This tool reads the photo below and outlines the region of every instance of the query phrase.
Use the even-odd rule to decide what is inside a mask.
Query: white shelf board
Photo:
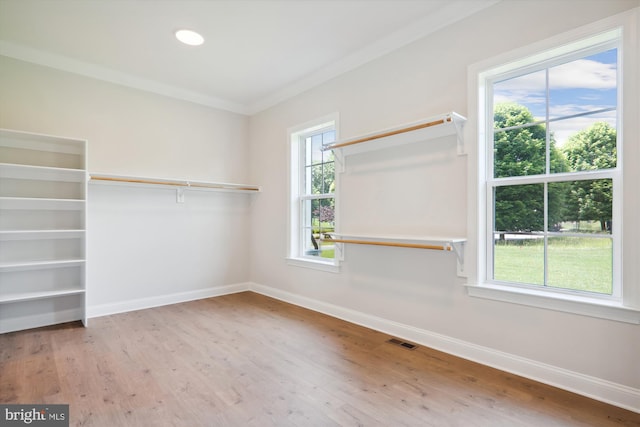
[[[66,259],[62,260],[46,260],[22,262],[6,262],[0,263],[0,272],[21,271],[54,268],[59,268],[83,265],[85,263],[85,259]]]
[[[85,311],[81,307],[71,308],[71,309],[40,313],[33,315],[29,315],[22,317],[2,318],[0,322],[0,333],[4,333],[58,324],[81,320],[86,327]]]
[[[77,199],[63,199],[41,198],[6,197],[0,197],[0,209],[11,210],[83,210],[85,207],[85,200]]]
[[[367,134],[338,141],[327,146],[323,149],[339,152],[341,156],[345,156],[382,149],[391,148],[410,143],[424,142],[443,137],[455,135],[457,139],[457,148],[458,154],[464,154],[464,149],[462,133],[462,128],[467,119],[455,112],[451,112],[426,119],[381,130]]]
[[[71,295],[85,294],[85,290],[76,288],[67,288],[53,291],[28,292],[18,293],[13,293],[0,295],[0,304],[28,301]]]
[[[4,241],[13,240],[30,240],[53,239],[63,239],[82,238],[85,234],[85,230],[80,229],[66,230],[55,230],[49,229],[47,230],[14,230],[0,231],[0,240]]]
[[[82,140],[63,137],[4,129],[0,129],[0,147],[6,147],[31,150],[69,154],[84,155],[85,149],[86,141]]]
[[[7,178],[29,180],[40,180],[62,182],[77,182],[81,183],[86,181],[86,172],[82,169],[73,169],[16,164],[8,163],[0,163],[0,178]]]

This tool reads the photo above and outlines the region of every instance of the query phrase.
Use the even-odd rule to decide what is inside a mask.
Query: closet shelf
[[[83,165],[86,152],[86,148],[84,144],[79,144],[77,140],[68,138],[15,130],[5,129],[0,129],[0,138],[2,141],[1,147],[14,148],[21,150],[30,150],[32,154],[39,152],[76,155]],[[46,157],[51,160],[51,155]]]
[[[0,129],[0,212],[0,280],[2,284],[0,318],[0,333],[32,328],[81,319],[86,326],[86,247],[87,141],[4,129]],[[61,304],[55,300],[66,295],[72,295]]]
[[[42,269],[70,267],[83,265],[86,261],[83,259],[66,259],[62,260],[48,260],[40,261],[18,262],[4,262],[0,263],[0,272],[21,271],[25,271]]]
[[[347,155],[393,147],[410,143],[421,142],[451,135],[457,135],[457,148],[458,154],[464,154],[464,147],[462,131],[466,118],[454,112],[448,113],[411,123],[336,142],[325,146],[323,150],[341,151],[343,155]]]
[[[84,170],[80,169],[75,169],[52,167],[7,163],[0,163],[0,177],[5,178],[29,180],[41,180],[59,182],[76,182],[81,183],[86,181],[86,174]]]
[[[352,244],[382,246],[434,250],[447,251],[455,253],[458,263],[458,269],[459,273],[464,272],[464,246],[467,238],[451,237],[415,236],[389,235],[346,234],[344,233],[330,233],[331,238],[321,239],[325,242],[331,242],[343,244]]]
[[[175,188],[178,192],[178,202],[183,202],[183,190],[216,191],[248,193],[256,193],[261,191],[260,187],[255,185],[201,181],[183,180],[159,178],[128,176],[105,174],[92,174],[90,176],[90,183],[110,185],[147,186],[156,186],[162,188]]]
[[[34,240],[49,239],[82,238],[85,234],[85,230],[81,229],[73,229],[69,230],[57,229],[49,229],[45,230],[10,230],[0,231],[0,241],[15,240]]]
[[[63,199],[41,198],[13,197],[0,197],[0,209],[13,210],[56,210],[76,210],[80,211],[84,209],[85,205],[85,201],[81,199]]]
[[[0,304],[11,303],[25,301],[30,301],[39,299],[43,299],[62,296],[83,294],[85,293],[85,289],[69,288],[67,289],[61,289],[53,291],[28,292],[20,293],[16,293],[9,295],[4,295],[0,296]]]

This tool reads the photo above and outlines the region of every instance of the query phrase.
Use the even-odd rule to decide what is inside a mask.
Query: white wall
[[[469,349],[474,345],[511,357],[516,363],[520,358],[557,369],[600,380],[604,391],[618,390],[631,396],[627,406],[640,407],[640,328],[634,325],[468,297],[455,271],[455,260],[447,253],[367,247],[350,248],[339,275],[287,265],[285,260],[287,239],[287,128],[339,111],[341,137],[348,137],[450,111],[467,114],[467,66],[479,61],[638,5],[639,0],[572,0],[547,2],[522,0],[504,2],[253,117],[240,116],[0,57],[0,127],[89,139],[89,171],[108,173],[258,183],[264,192],[254,196],[188,193],[184,204],[176,204],[173,191],[91,185],[89,196],[89,305],[94,314],[171,301],[172,296],[202,296],[251,279],[260,290],[319,307],[331,308],[364,320],[383,321],[382,325],[398,325]],[[429,185],[434,200],[447,201],[434,214],[442,218],[448,205],[458,208],[446,219],[449,232],[466,233],[466,178],[467,158],[446,156],[447,167],[437,153],[419,153],[436,167],[442,186]],[[624,165],[639,170],[640,165]]]
[[[244,116],[204,107],[0,56],[0,127],[89,140],[89,171],[115,174],[246,183],[248,178],[247,153],[248,119]],[[225,286],[246,282],[248,278],[249,209],[252,195],[187,191],[184,204],[177,204],[175,191],[152,188],[119,187],[90,184],[88,198],[88,302],[89,316],[223,292]]]
[[[287,227],[287,128],[336,112],[340,114],[340,138],[346,138],[451,111],[466,115],[475,113],[467,110],[467,69],[469,65],[639,5],[638,1],[567,1],[550,2],[530,1],[506,1],[322,85],[282,104],[250,117],[251,180],[262,184],[265,193],[255,203],[252,213],[252,279],[273,295],[331,311],[349,314],[357,318],[405,325],[405,331],[416,330],[469,349],[478,348],[495,352],[498,360],[525,360],[543,370],[567,373],[578,382],[576,390],[603,398],[611,390],[621,391],[628,406],[640,410],[640,327],[635,325],[469,297],[463,286],[464,280],[455,275],[455,260],[447,254],[406,249],[350,246],[339,275],[287,265],[285,260]],[[453,158],[429,151],[421,153],[440,186],[428,184],[432,199],[448,203],[438,206],[434,215],[443,217],[447,205],[457,209],[444,221],[449,233],[466,233],[466,214],[460,215],[458,209],[466,210],[466,162],[473,160],[463,157]],[[422,233],[438,234],[438,224],[426,222]],[[578,390],[588,382],[596,389],[606,383],[601,390]],[[640,164],[624,166],[640,171]]]

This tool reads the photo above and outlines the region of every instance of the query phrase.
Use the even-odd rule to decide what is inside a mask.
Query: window
[[[470,122],[476,131],[478,146],[469,152],[477,157],[471,187],[476,203],[470,211],[470,227],[476,242],[469,249],[474,260],[467,287],[469,295],[640,324],[640,293],[634,280],[623,281],[623,277],[635,277],[639,270],[629,258],[625,264],[623,249],[627,247],[622,238],[637,229],[634,223],[622,219],[630,217],[639,196],[630,188],[623,185],[624,176],[635,176],[633,170],[623,171],[623,148],[631,154],[637,144],[637,104],[628,101],[637,95],[637,54],[631,44],[635,15],[623,14],[469,67],[470,109],[478,109],[477,122]],[[637,167],[637,156],[630,155],[624,168]]]
[[[615,298],[620,297],[620,279],[613,267],[620,250],[619,237],[622,227],[621,221],[613,221],[614,213],[620,212],[621,200],[615,194],[621,178],[621,164],[617,162],[618,60],[618,40],[613,39],[521,68],[487,77],[487,99],[490,105],[487,127],[489,133],[486,202],[490,231],[488,235],[487,278],[489,282],[512,285],[541,287],[545,290],[583,292],[593,296]]]
[[[291,198],[290,221],[291,232],[290,237],[289,259],[303,262],[309,266],[325,264],[335,266],[335,249],[333,244],[324,240],[330,233],[335,231],[335,193],[336,181],[334,155],[332,151],[322,149],[328,144],[333,143],[336,139],[336,119],[304,127],[298,131],[290,131],[291,151],[290,161],[291,165]]]

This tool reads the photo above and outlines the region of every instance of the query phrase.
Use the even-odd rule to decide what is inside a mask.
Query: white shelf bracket
[[[464,240],[459,242],[451,242],[450,246],[451,246],[452,250],[455,254],[457,259],[457,275],[460,277],[467,277],[466,272],[464,268],[465,267],[464,262],[464,254],[465,244]]]
[[[180,187],[176,188],[176,203],[184,203],[184,189],[183,187]]]
[[[337,173],[343,173],[345,170],[345,160],[342,149],[337,148],[339,149],[333,149],[335,169]]]
[[[466,154],[465,150],[463,129],[466,121],[466,118],[454,112],[453,112],[448,115],[453,123],[455,127],[456,134],[457,140],[457,154],[462,155]]]
[[[334,243],[335,257],[338,261],[344,261],[345,257],[344,258],[344,253],[345,245],[341,243]]]

